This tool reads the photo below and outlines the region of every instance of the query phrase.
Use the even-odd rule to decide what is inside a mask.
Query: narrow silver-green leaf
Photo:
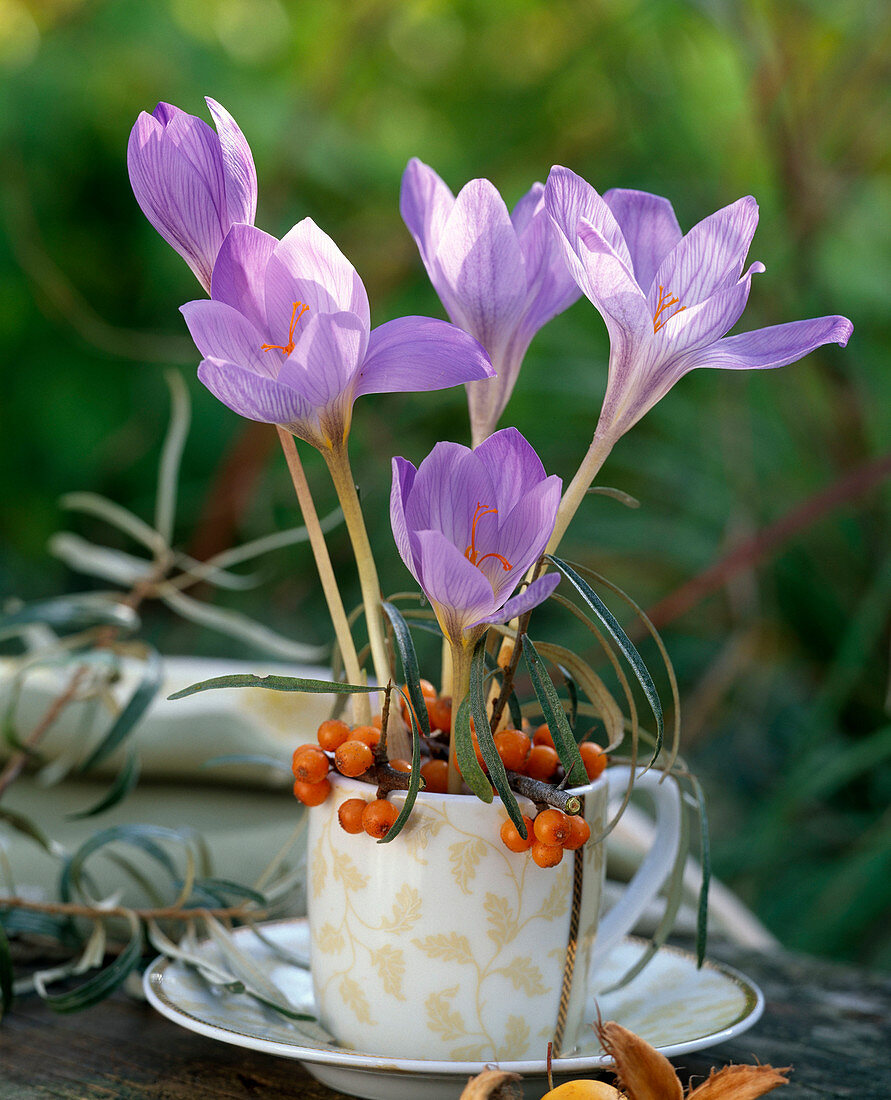
[[[109,757],[132,732],[154,700],[163,681],[164,672],[162,659],[156,650],[150,647],[143,668],[140,682],[124,707],[117,716],[105,736],[78,769],[80,774],[85,773]]]
[[[131,750],[128,754],[126,762],[119,772],[111,786],[104,796],[89,809],[66,815],[71,820],[78,820],[98,815],[120,803],[138,784],[141,770],[139,757],[135,751]]]
[[[657,758],[662,747],[664,736],[664,723],[661,702],[650,673],[637,650],[613,615],[602,600],[582,576],[569,564],[550,555],[546,555],[547,559],[559,569],[573,585],[596,616],[604,625],[622,652],[641,686],[653,712],[657,727],[656,743],[651,763]]]
[[[67,596],[26,604],[14,611],[0,616],[0,637],[16,635],[22,628],[32,624],[43,624],[56,629],[83,629],[96,626],[114,626],[130,633],[139,627],[139,619],[133,609],[119,601],[99,596],[86,595],[82,596]]]
[[[142,932],[138,921],[132,913],[130,919],[131,933],[130,940],[124,949],[110,965],[74,989],[55,995],[47,995],[43,998],[50,1008],[59,1013],[75,1012],[98,1003],[113,993],[126,979],[129,974],[140,962],[142,951]]]
[[[592,495],[600,495],[609,497],[630,508],[635,509],[640,508],[640,501],[636,498],[624,491],[613,487],[601,486],[592,486],[587,490],[587,494]]]
[[[507,812],[522,837],[526,838],[526,830],[523,816],[509,783],[503,762],[495,746],[488,716],[485,686],[486,679],[485,664],[485,636],[477,644],[471,660],[469,697],[471,714],[473,718],[480,750],[489,772],[489,776],[503,802]]]
[[[544,664],[534,644],[525,633],[522,639],[524,656],[531,681],[545,720],[551,732],[557,751],[566,774],[568,786],[579,786],[588,783],[587,773],[574,736],[556,690]]]
[[[355,685],[342,682],[276,675],[260,676],[252,674],[233,674],[208,679],[186,687],[168,696],[171,701],[189,696],[202,691],[224,688],[238,688],[253,687],[279,691],[327,694],[340,694],[373,693],[386,690],[376,686]]]
[[[707,920],[708,914],[708,898],[711,873],[710,840],[708,816],[705,794],[701,784],[695,776],[691,775],[690,779],[698,805],[700,832],[700,861],[702,877],[697,909],[697,932],[696,943],[697,965],[701,967],[705,959],[708,930]]]
[[[65,861],[60,877],[59,888],[61,899],[66,902],[71,901],[73,889],[78,889],[86,860],[105,845],[115,842],[121,842],[140,849],[161,866],[174,881],[178,878],[178,871],[171,857],[157,841],[161,840],[180,844],[184,843],[182,836],[175,830],[156,825],[117,825],[101,830],[90,837]]]
[[[464,782],[477,797],[484,802],[491,803],[494,797],[491,786],[479,763],[472,745],[470,722],[470,697],[468,694],[460,703],[455,720],[455,750],[457,762]]]
[[[13,969],[10,946],[2,923],[0,923],[0,1020],[8,1012],[12,1005],[14,997],[13,986]]]
[[[24,815],[0,806],[0,822],[6,822],[11,828],[33,840],[48,853],[52,854],[51,842],[42,829],[29,818]]]
[[[377,843],[387,843],[393,840],[401,832],[411,813],[421,784],[420,765],[420,740],[419,729],[413,709],[409,706],[408,711],[412,732],[412,758],[409,785],[402,807],[396,819],[385,836]]]
[[[401,660],[404,679],[407,687],[411,706],[414,710],[422,733],[426,737],[430,737],[430,730],[427,710],[420,684],[420,671],[416,653],[408,626],[401,612],[391,602],[383,601],[382,606],[392,625],[397,649]]]
[[[182,377],[177,371],[170,369],[165,371],[164,377],[170,391],[171,405],[169,424],[163,443],[159,465],[155,512],[155,527],[165,544],[170,545],[172,541],[182,454],[190,426],[191,408],[188,390]]]

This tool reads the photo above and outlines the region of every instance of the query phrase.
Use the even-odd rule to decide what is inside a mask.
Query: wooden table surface
[[[298,1063],[225,1045],[179,1028],[142,1004],[120,993],[100,1006],[72,1016],[56,1016],[35,998],[22,999],[0,1026],[0,1099],[9,1100],[122,1098],[126,1100],[265,1100],[298,1096],[307,1100],[336,1100],[340,1095],[315,1082]],[[891,1100],[891,975],[868,973],[805,957],[777,954],[764,957],[717,944],[709,954],[738,967],[762,986],[768,1005],[760,1023],[737,1040],[675,1061],[683,1080],[698,1079],[727,1061],[761,1061],[794,1066],[791,1083],[772,1094],[785,1100],[823,1100],[849,1097],[853,1100]]]

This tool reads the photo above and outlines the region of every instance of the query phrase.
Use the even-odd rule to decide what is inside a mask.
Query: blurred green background
[[[591,563],[651,608],[758,532],[792,514],[788,528],[721,574],[718,584],[662,616],[686,706],[685,748],[709,791],[716,869],[789,947],[891,967],[891,724],[889,720],[889,496],[880,461],[889,451],[891,231],[889,88],[891,14],[884,4],[852,0],[735,3],[731,0],[466,0],[458,3],[385,0],[0,0],[0,336],[3,364],[0,595],[31,599],[92,586],[47,553],[47,540],[61,527],[132,550],[103,524],[62,513],[57,498],[73,489],[100,492],[151,520],[157,456],[169,413],[163,366],[180,369],[195,400],[182,482],[178,540],[198,555],[299,522],[281,457],[268,445],[271,430],[249,429],[194,382],[197,360],[176,307],[201,293],[187,268],[146,223],[130,193],[125,164],[126,137],[137,114],[163,98],[203,117],[205,93],[229,107],[253,146],[260,179],[259,225],[277,235],[308,214],[337,239],[368,285],[375,323],[409,312],[443,315],[397,211],[400,173],[413,154],[435,167],[455,190],[475,175],[492,179],[511,204],[555,162],[571,166],[598,187],[633,186],[670,196],[684,228],[745,193],[757,196],[762,218],[751,254],[768,268],[755,282],[743,328],[829,313],[845,313],[856,327],[847,351],[830,346],[778,372],[700,372],[687,378],[615,449],[602,478],[641,499],[637,512],[606,498],[591,498],[563,545],[567,556]],[[603,392],[608,345],[600,317],[584,299],[537,336],[506,417],[534,443],[549,470],[569,479],[588,444]],[[355,416],[351,451],[386,590],[411,583],[390,541],[387,513],[390,455],[420,460],[439,437],[468,441],[464,394],[455,392],[362,399]],[[296,638],[328,641],[309,554],[295,548],[268,558],[263,588],[219,598]],[[250,650],[147,606],[146,630],[164,651],[253,656]],[[358,600],[342,530],[329,540],[352,604]],[[240,496],[221,472],[251,460],[261,471]],[[318,460],[304,453],[322,512],[334,499]],[[818,495],[844,478],[830,501]]]

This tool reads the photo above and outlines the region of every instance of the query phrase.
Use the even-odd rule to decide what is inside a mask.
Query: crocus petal
[[[724,336],[742,315],[749,295],[752,276],[765,271],[763,263],[755,262],[741,279],[702,302],[671,316],[661,329],[653,343],[653,347],[663,346],[662,356],[666,358],[710,344]]]
[[[758,222],[758,206],[753,197],[745,197],[700,221],[662,261],[654,278],[649,297],[652,308],[656,308],[654,294],[658,295],[659,286],[672,293],[688,309],[736,281],[740,276],[745,258]]]
[[[485,616],[467,624],[466,628],[492,623],[505,623],[526,613],[545,601],[552,593],[560,582],[560,574],[549,573],[530,583],[521,593],[510,599],[495,613]]]
[[[131,132],[127,153],[128,170],[134,195],[145,216],[162,237],[182,256],[205,289],[209,289],[213,264],[223,236],[218,214],[222,200],[220,194],[215,194],[211,180],[200,175],[188,155],[168,130],[177,127],[183,111],[171,116],[166,127],[155,117],[141,112]],[[190,132],[197,146],[192,155],[199,161],[203,159],[205,149],[200,130],[187,131],[180,123],[179,138],[187,138]],[[216,185],[222,187],[222,178],[220,172]]]
[[[463,553],[472,542],[474,514],[478,505],[486,509],[495,508],[496,489],[489,472],[473,451],[456,443],[442,441],[437,443],[419,468],[406,509],[406,521],[410,530],[434,529],[440,531]],[[484,525],[492,521],[487,517],[479,521]],[[478,534],[483,530],[478,525]]]
[[[256,421],[292,427],[310,418],[314,411],[299,393],[271,378],[257,374],[242,366],[221,360],[209,358],[202,361],[198,369],[198,378],[221,402],[240,415]]]
[[[390,321],[371,331],[366,358],[357,381],[355,394],[426,391],[447,388],[461,383],[494,377],[495,372],[484,349],[472,336],[455,326],[443,321],[425,317],[409,316]]]
[[[498,598],[508,595],[516,586],[518,577],[523,575],[538,559],[545,549],[554,527],[561,496],[562,482],[555,474],[530,487],[510,514],[501,514],[497,538],[497,550],[512,566],[511,573],[495,570],[486,570]],[[479,567],[497,564],[497,559],[490,559]]]
[[[420,530],[415,533],[415,543],[418,552],[419,582],[433,605],[443,631],[451,640],[460,641],[466,626],[492,613],[494,599],[492,587],[481,571],[475,567],[453,543],[438,530]]]
[[[352,383],[365,352],[368,332],[353,313],[341,312],[332,314],[317,314],[311,317],[303,329],[294,349],[283,365],[279,374],[279,381],[298,390],[314,408],[323,409],[347,391],[352,395]]]
[[[785,323],[727,337],[695,354],[687,364],[687,369],[698,367],[709,367],[729,369],[760,369],[780,367],[796,361],[824,344],[835,343],[845,347],[853,331],[852,323],[845,317],[837,315]]]
[[[265,353],[260,349],[264,338],[244,315],[232,307],[216,300],[201,299],[184,304],[180,310],[186,321],[191,335],[203,357],[239,363],[271,378],[276,376],[281,361],[270,357],[276,353]]]
[[[438,247],[443,227],[455,202],[452,192],[435,171],[416,158],[411,158],[403,174],[400,193],[400,213],[406,225],[416,242],[422,259],[429,272],[431,263]]]
[[[614,347],[629,340],[641,340],[652,335],[652,316],[644,296],[629,267],[597,228],[583,219],[578,229],[578,248],[584,271],[583,290],[604,318]]]
[[[518,200],[510,214],[511,221],[518,238],[522,237],[530,225],[533,217],[543,206],[544,186],[539,182],[535,182],[529,191]]]
[[[494,358],[515,323],[525,299],[526,287],[523,257],[506,207],[500,195],[488,180],[471,180],[460,192],[442,230],[435,261],[446,287],[434,279],[434,283],[453,321],[473,334]]]
[[[569,253],[576,253],[580,226],[583,220],[597,230],[629,271],[633,270],[632,260],[617,220],[603,199],[589,183],[568,169],[555,165],[551,170],[545,188],[545,206],[563,237]],[[567,253],[567,260],[575,278],[585,290],[585,284],[578,276],[584,269]]]
[[[495,489],[496,498],[489,503],[498,509],[503,522],[524,494],[547,477],[540,459],[534,449],[516,428],[508,427],[492,434],[485,441],[475,448],[473,453],[486,470]]]
[[[286,331],[294,302],[299,301],[308,305],[311,313],[351,312],[357,315],[366,328],[370,328],[370,314],[366,290],[356,270],[330,237],[308,217],[294,226],[277,245],[267,268],[266,303],[270,323],[280,325],[283,317]]]
[[[671,203],[663,197],[641,191],[624,189],[612,189],[604,194],[603,198],[617,220],[632,259],[635,278],[645,294],[649,290],[660,263],[682,238],[682,233]]]
[[[276,238],[252,226],[236,223],[229,231],[219,250],[213,272],[211,294],[214,299],[223,302],[244,314],[257,330],[265,335],[267,342],[277,342],[269,339],[270,335],[265,302],[265,272],[277,243]]]
[[[418,579],[411,547],[411,542],[405,516],[405,505],[413,486],[417,471],[412,462],[400,457],[393,457],[392,462],[392,483],[390,501],[391,526],[398,551],[403,561],[416,580]]]
[[[253,224],[256,215],[257,193],[257,177],[251,150],[242,132],[228,111],[212,98],[204,97],[213,118],[219,141],[225,179],[226,212],[230,223],[243,222]]]

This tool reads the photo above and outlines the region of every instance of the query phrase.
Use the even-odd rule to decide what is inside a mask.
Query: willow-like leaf
[[[702,877],[697,909],[697,932],[696,943],[697,965],[701,967],[705,959],[707,944],[708,927],[707,923],[709,886],[711,877],[710,840],[708,814],[704,791],[698,779],[692,773],[689,777],[697,801],[700,827],[700,862]]]
[[[392,626],[396,645],[401,661],[404,679],[408,690],[410,709],[414,710],[421,731],[426,738],[430,736],[429,718],[420,683],[420,671],[416,653],[410,632],[403,616],[393,603],[383,601],[382,607]]]
[[[158,531],[124,507],[96,493],[79,491],[63,495],[59,502],[62,508],[77,511],[100,518],[127,534],[136,541],[149,549],[156,555],[164,550],[164,543]]]
[[[131,936],[125,948],[113,961],[110,965],[74,989],[55,995],[47,994],[42,997],[51,1009],[60,1013],[75,1012],[98,1003],[110,995],[123,984],[129,974],[140,962],[142,951],[142,934],[140,925],[135,915],[131,913],[128,918],[131,931]]]
[[[265,972],[236,943],[230,932],[214,917],[205,914],[203,919],[211,938],[220,950],[234,976],[244,983],[246,991],[264,1003],[293,1019],[315,1019],[312,1015],[300,1012],[273,983]]]
[[[568,787],[583,785],[588,782],[587,773],[574,736],[556,690],[544,664],[534,644],[525,633],[522,639],[524,657],[533,687],[545,720],[550,730],[559,756],[566,773]]]
[[[53,534],[48,541],[48,551],[73,571],[92,577],[97,577],[126,588],[130,588],[151,574],[154,565],[149,558],[142,558],[120,550],[99,545],[71,532],[61,531]]]
[[[183,845],[183,837],[175,830],[156,825],[117,825],[101,830],[90,837],[64,862],[61,873],[59,887],[61,899],[66,902],[72,901],[74,891],[80,889],[85,862],[92,855],[106,845],[115,842],[121,842],[140,849],[163,868],[174,882],[178,877],[178,872],[175,864],[167,852],[157,841],[167,841]]]
[[[386,689],[375,686],[355,685],[343,682],[276,675],[260,676],[252,674],[233,674],[208,679],[186,687],[168,696],[169,700],[177,700],[203,691],[224,688],[240,688],[253,687],[286,692],[299,692],[323,694],[367,694],[381,692]]]
[[[149,647],[140,682],[102,740],[79,767],[78,772],[82,775],[108,758],[132,732],[155,698],[163,680],[164,672],[162,659],[154,648]]]
[[[586,491],[588,495],[602,495],[613,499],[632,509],[636,509],[640,507],[640,501],[636,498],[624,491],[613,487],[599,486],[592,486]]]
[[[286,637],[241,613],[232,610],[214,607],[192,598],[179,591],[170,583],[159,585],[158,596],[168,606],[186,619],[258,647],[274,655],[297,661],[308,661],[317,660],[325,653],[326,647],[301,643]]]
[[[509,783],[503,762],[494,744],[487,711],[485,657],[485,636],[476,645],[471,661],[469,693],[470,707],[481,753],[488,769],[489,777],[501,798],[507,812],[522,837],[526,839],[526,830],[523,816]]]
[[[218,896],[239,898],[247,901],[251,901],[262,907],[266,907],[268,903],[266,895],[257,890],[229,879],[214,877],[206,877],[195,880],[196,888],[210,890]]]
[[[472,744],[470,721],[471,704],[469,693],[460,703],[455,720],[455,750],[457,762],[464,782],[477,797],[484,802],[489,803],[493,801],[492,787],[480,765]]]
[[[13,982],[13,967],[10,946],[2,923],[0,923],[0,1020],[11,1009],[14,997]]]
[[[141,770],[139,757],[135,751],[131,750],[128,754],[124,765],[119,772],[114,781],[104,796],[88,809],[67,815],[69,820],[78,820],[96,816],[119,804],[136,786],[139,780]]]
[[[286,762],[271,755],[256,753],[237,753],[222,755],[203,761],[199,767],[208,768],[232,765],[254,765],[272,768],[290,776],[292,774],[291,769]]]
[[[628,662],[641,686],[653,712],[657,727],[657,743],[650,764],[654,763],[661,750],[664,736],[664,723],[661,702],[651,675],[636,648],[618,622],[602,600],[578,572],[569,564],[550,555],[546,555],[547,560],[551,561],[573,585],[587,604],[609,632]]]
[[[411,813],[421,784],[420,763],[420,731],[413,708],[409,705],[408,712],[412,733],[412,758],[408,789],[401,809],[396,819],[385,836],[377,841],[378,844],[391,842],[401,832]],[[401,695],[409,702],[404,693],[400,691]],[[423,711],[426,716],[425,705]]]
[[[620,707],[602,680],[583,659],[565,647],[550,643],[538,642],[536,648],[542,657],[568,670],[594,706],[594,714],[602,720],[608,737],[608,749],[618,747],[624,739],[624,718]]]
[[[137,629],[140,621],[133,609],[118,600],[96,595],[66,596],[26,604],[14,611],[0,616],[0,638],[18,635],[23,628],[33,624],[44,624],[56,629],[82,630],[98,626],[113,626],[129,633]]]
[[[155,527],[165,544],[169,546],[172,541],[182,454],[190,427],[191,407],[188,390],[182,377],[176,370],[168,369],[163,374],[170,392],[171,406],[169,423],[162,447],[159,465],[155,512]]]
[[[602,584],[624,601],[635,613],[657,646],[668,678],[672,696],[673,718],[672,745],[664,769],[666,774],[670,771],[678,757],[680,748],[681,706],[676,674],[666,646],[658,630],[642,608],[629,594],[604,576],[587,567],[577,566],[577,570],[584,578]]]
[[[579,737],[576,731],[576,726],[578,715],[579,696],[578,691],[578,686],[572,674],[562,665],[557,664],[557,669],[560,673],[564,681],[569,699],[569,710],[567,716],[570,728],[577,742],[579,741]]]
[[[17,832],[30,838],[49,854],[53,854],[52,843],[40,827],[26,816],[0,805],[0,822],[4,822]]]

